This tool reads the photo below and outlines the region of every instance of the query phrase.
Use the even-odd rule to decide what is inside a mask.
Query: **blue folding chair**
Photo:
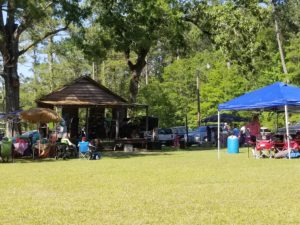
[[[81,141],[80,143],[79,141],[79,158],[88,159],[90,159],[91,154],[89,153],[91,153],[89,149],[89,142],[85,141]]]

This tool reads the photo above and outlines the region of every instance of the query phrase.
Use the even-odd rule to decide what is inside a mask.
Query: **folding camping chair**
[[[3,162],[9,162],[9,160],[10,158],[12,162],[14,162],[13,153],[13,149],[12,140],[6,139],[8,138],[4,138],[2,139],[1,148],[1,157]]]
[[[78,145],[79,145],[79,158],[82,159],[80,158],[86,159],[90,159],[91,156],[91,152],[89,148],[89,142],[85,141],[80,141]]]
[[[257,140],[254,152],[254,157],[257,158],[273,158],[275,153],[275,145],[274,141],[270,140]]]
[[[77,152],[76,147],[70,140],[66,138],[63,138],[60,140],[61,141],[56,143],[56,159],[63,158],[61,159],[66,159],[71,157],[75,157],[77,156]]]

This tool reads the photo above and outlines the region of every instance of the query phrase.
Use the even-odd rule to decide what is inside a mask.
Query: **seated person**
[[[42,158],[46,158],[53,155],[55,150],[55,146],[52,144],[51,146],[51,143],[47,143],[44,139],[42,140],[38,140],[36,144],[32,146],[34,153],[34,155],[39,157]]]
[[[76,145],[71,142],[66,136],[65,138],[63,138],[61,139],[61,143],[64,143],[69,145],[70,146],[75,147]]]
[[[49,136],[49,142],[52,143],[56,143],[58,139],[58,135],[55,133],[51,133]]]
[[[17,155],[23,156],[25,152],[28,148],[29,144],[26,140],[20,138],[16,138],[16,140],[14,144],[13,142],[15,153],[17,153]]]
[[[96,149],[95,146],[91,145],[90,142],[89,143],[86,139],[86,137],[83,137],[81,142],[78,143],[79,151],[81,153],[86,154],[87,151],[90,159],[91,157],[92,159],[92,154],[95,150]]]
[[[64,137],[66,138],[62,138],[57,144],[58,148],[58,152],[64,156],[65,157],[77,157],[78,152],[77,151],[76,145],[72,143],[69,139],[70,138]]]

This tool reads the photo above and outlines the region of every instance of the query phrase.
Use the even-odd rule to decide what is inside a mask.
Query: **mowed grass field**
[[[106,153],[102,159],[93,161],[73,159],[65,161],[61,160],[22,161],[12,164],[0,164],[0,224],[132,224],[260,224],[300,224],[300,160],[274,159],[256,159],[247,157],[247,149],[242,149],[240,154],[230,155],[222,149],[220,161],[215,150],[171,151],[128,154],[115,152]]]

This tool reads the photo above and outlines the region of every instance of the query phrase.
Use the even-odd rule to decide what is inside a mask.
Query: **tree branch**
[[[3,15],[2,10],[3,5],[1,3],[0,8],[0,50],[2,54],[4,44],[3,41],[5,32],[4,27]]]
[[[127,61],[130,60],[130,49],[126,49],[124,52],[125,56],[125,58]]]
[[[124,52],[126,62],[127,60],[127,64],[129,67],[130,71],[131,71],[135,70],[135,66],[134,65],[130,59],[130,49],[126,49]]]
[[[26,52],[31,48],[36,45],[40,42],[46,38],[50,36],[58,33],[62,31],[67,30],[70,24],[69,22],[65,27],[52,31],[48,32],[43,36],[38,39],[25,48],[23,50],[19,51],[19,56],[20,56]]]
[[[33,20],[34,20],[32,16],[31,18],[29,13],[28,13],[24,15],[22,20],[18,28],[16,34],[18,39],[19,37],[22,33],[24,31],[31,25],[32,25]],[[48,10],[46,9],[53,5],[53,1],[50,2],[48,2],[45,7],[44,7],[40,10],[43,11]]]
[[[6,24],[10,30],[11,31],[13,30],[15,21],[15,6],[13,1],[11,0],[6,4],[8,4],[7,19],[7,24]]]
[[[138,56],[138,57],[135,65],[137,70],[139,70],[138,72],[138,76],[141,73],[146,64],[146,60],[145,59],[150,49],[151,48],[141,48],[140,50],[139,48],[138,54],[137,52]]]
[[[1,3],[0,8],[0,25],[1,33],[3,31],[4,27],[3,15],[2,10],[3,5]]]

